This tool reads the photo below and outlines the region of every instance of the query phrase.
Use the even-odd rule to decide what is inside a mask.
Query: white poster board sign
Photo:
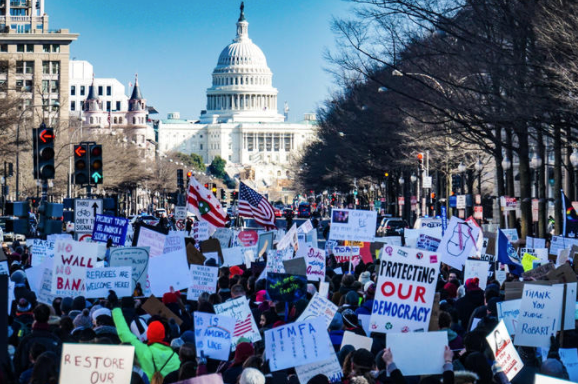
[[[204,292],[208,292],[209,294],[216,293],[219,268],[192,264],[190,267],[190,276],[192,282],[187,292],[187,300],[198,300],[198,297]]]
[[[232,266],[243,265],[245,262],[245,258],[242,247],[234,247],[232,248],[223,248],[221,249],[223,257],[223,266],[231,267]]]
[[[495,303],[497,304],[498,319],[503,321],[510,335],[515,335],[519,317],[520,309],[521,299],[515,299],[517,300],[512,300],[500,302]]]
[[[169,253],[177,251],[185,250],[186,246],[185,245],[185,241],[184,232],[172,231],[165,237],[163,249],[163,254]]]
[[[76,344],[64,343],[62,348],[59,383],[96,383],[119,384],[127,384],[131,382],[134,353],[134,347],[124,345],[120,346],[92,344]]]
[[[384,333],[395,332],[410,332],[428,329],[434,298],[440,262],[438,254],[420,250],[386,245],[383,249],[376,290],[375,300],[373,305],[370,326],[371,331]]]
[[[570,381],[569,381],[556,378],[539,374],[536,374],[534,384],[570,384],[574,382]]]
[[[139,283],[143,291],[148,288],[147,283],[149,256],[149,247],[120,247],[116,248],[112,248],[110,254],[110,267],[121,267],[126,266],[131,267],[132,285],[135,288],[137,283]]]
[[[546,286],[526,284],[525,283],[520,306],[519,323],[516,332],[515,344],[518,346],[541,347],[549,348],[550,344],[550,335],[555,334],[559,326],[563,294],[563,285]]]
[[[210,236],[209,233],[210,228],[209,223],[210,222],[204,221],[196,221],[193,225],[192,231],[193,233],[193,237],[197,243],[198,242],[208,240]]]
[[[323,361],[331,358],[330,341],[328,333],[323,319],[320,318],[298,323],[292,323],[278,327],[274,329],[265,331],[265,353],[269,360],[270,368],[272,372],[293,367]]]
[[[86,269],[86,278],[85,282],[86,286],[86,298],[106,298],[109,294],[109,290],[114,290],[119,297],[128,297],[132,296],[133,289],[132,284],[132,267],[109,267],[107,268],[96,268]]]
[[[469,256],[472,254],[472,250],[476,251],[480,228],[472,224],[458,218],[454,216],[450,221],[437,251],[441,256],[441,261],[457,269],[461,270]]]
[[[331,322],[337,311],[337,306],[330,301],[324,296],[322,296],[318,293],[316,293],[309,302],[308,306],[306,308],[301,315],[296,321],[301,322],[309,320],[320,317],[323,317],[326,323],[327,328]]]
[[[345,240],[370,242],[374,241],[376,231],[377,213],[376,211],[355,210],[343,209],[333,209],[331,215],[331,223],[329,239],[336,240]]]
[[[197,357],[201,357],[200,351],[203,351],[204,355],[213,359],[227,361],[231,350],[231,340],[235,324],[235,320],[229,317],[199,312],[194,312],[194,327]]]
[[[326,259],[324,251],[315,247],[308,247],[306,253],[304,257],[306,262],[307,270],[306,268],[307,281],[325,281],[326,265]]]
[[[53,271],[51,293],[61,297],[74,297],[82,295],[84,296],[86,292],[85,286],[86,268],[95,268],[97,265],[98,245],[93,243],[81,242],[70,240],[58,240],[55,245],[55,256],[53,260]]]
[[[340,365],[335,352],[331,351],[331,358],[327,360],[295,367],[295,370],[300,383],[307,383],[310,379],[319,374],[323,374],[328,378],[330,383],[341,383],[342,377],[343,377],[342,368]],[[332,346],[328,347],[332,349]]]
[[[347,345],[353,346],[356,350],[362,348],[371,351],[373,340],[372,338],[360,335],[354,333],[349,331],[345,331],[343,337],[341,347],[342,348]]]
[[[479,278],[479,286],[482,290],[486,290],[488,276],[489,262],[485,261],[477,260],[467,259],[465,264],[464,275],[464,282],[471,278]]]
[[[150,247],[149,255],[151,259],[152,258],[157,257],[163,254],[166,235],[149,229],[144,227],[140,227],[137,242],[137,246],[142,247]]]
[[[407,333],[388,333],[386,340],[387,347],[390,348],[395,360],[396,366],[402,371],[404,376],[435,374],[441,374],[443,371],[445,346],[448,344],[447,332],[409,332]],[[419,350],[419,357],[415,354]],[[419,365],[417,362],[419,358]]]
[[[165,293],[169,292],[171,286],[176,290],[181,290],[189,288],[191,281],[186,254],[187,253],[183,250],[149,258],[148,278],[150,286],[150,292],[156,296],[161,296]]]
[[[518,354],[516,349],[514,346],[503,321],[501,321],[498,325],[486,338],[498,363],[501,367],[504,373],[510,381],[520,372],[524,365]]]
[[[36,239],[27,239],[27,244],[31,249],[32,258],[31,259],[31,266],[40,266],[44,261],[46,257],[54,258],[54,250],[55,242],[51,241],[43,240],[34,238]]]
[[[238,342],[241,337],[247,338],[251,342],[261,341],[261,337],[248,303],[247,299],[244,297],[240,297],[236,299],[227,301],[224,303],[213,306],[216,314],[231,317],[236,320],[232,341],[232,349],[235,349]]]

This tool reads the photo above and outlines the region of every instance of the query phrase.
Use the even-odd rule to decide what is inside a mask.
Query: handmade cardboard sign
[[[461,270],[470,255],[477,250],[477,241],[479,236],[480,228],[454,216],[450,221],[447,229],[441,241],[437,251],[441,256],[441,261],[453,267]]]
[[[182,320],[176,315],[159,300],[152,294],[141,307],[145,311],[152,316],[157,315],[162,317],[168,320],[170,319],[174,319],[176,323],[180,326],[182,324]]]
[[[503,320],[498,325],[486,338],[488,343],[494,354],[496,360],[501,367],[504,373],[510,381],[517,375],[524,366],[522,361],[520,358],[507,330]]]
[[[132,284],[132,267],[109,267],[107,268],[96,268],[86,269],[86,278],[85,282],[86,290],[85,298],[106,298],[108,295],[110,290],[114,290],[119,297],[128,297],[132,296],[133,289]]]
[[[324,281],[325,277],[326,269],[326,263],[325,252],[320,249],[312,247],[308,247],[306,253],[304,257],[306,262],[307,267],[306,272],[308,281]]]
[[[212,293],[216,293],[217,289],[218,271],[219,271],[218,267],[214,267],[195,265],[190,265],[191,284],[186,295],[188,300],[197,300],[200,295],[204,292]]]
[[[151,230],[151,229],[141,226],[140,225],[136,246],[141,247],[149,247],[150,250],[149,253],[150,258],[154,258],[163,254],[165,241],[167,235],[163,233]]]
[[[387,347],[390,348],[395,360],[396,366],[403,372],[404,376],[408,376],[434,374],[440,374],[443,372],[444,358],[444,351],[448,341],[446,332],[409,332],[407,333],[388,333],[386,340]],[[419,364],[416,364],[416,351],[420,351],[419,358]]]
[[[343,375],[341,367],[334,351],[331,351],[331,358],[323,361],[294,367],[300,383],[307,383],[310,379],[319,374],[323,374],[328,378],[330,383],[341,383]],[[328,347],[332,349],[332,346]]]
[[[148,267],[149,259],[149,247],[119,247],[111,249],[110,256],[110,267],[121,267],[126,266],[131,267],[132,287],[136,287],[139,282],[142,289],[148,288],[147,285]]]
[[[556,378],[549,376],[538,374],[536,374],[534,384],[570,384],[574,382],[570,381],[569,381]]]
[[[283,260],[283,264],[284,268],[286,274],[301,276],[306,276],[307,265],[305,259],[302,257],[287,260]]]
[[[31,251],[32,256],[31,260],[31,264],[33,267],[42,265],[46,257],[54,258],[54,249],[55,243],[52,241],[43,240],[39,239],[27,239],[27,244]]]
[[[292,323],[269,330],[265,332],[265,353],[268,358],[271,371],[275,371],[307,364],[328,360],[331,356],[329,336],[322,318],[317,318],[306,322]]]
[[[188,267],[185,250],[181,250],[161,255],[150,259],[149,264],[148,275],[150,287],[150,292],[161,297],[164,293],[169,292],[172,286],[175,290],[181,290],[189,288],[191,284],[191,278]]]
[[[218,256],[217,264],[221,264],[223,259],[220,243],[217,239],[207,239],[209,240],[202,241],[200,244],[200,249],[203,254],[207,257],[208,254],[216,252]]]
[[[509,335],[515,335],[519,317],[520,309],[521,299],[500,302],[498,302],[497,305],[498,318],[504,322],[505,326],[508,331]]]
[[[131,382],[134,353],[134,347],[130,345],[119,345],[79,344],[63,343],[60,366],[60,383],[96,383],[119,384],[127,384]]]
[[[374,239],[376,231],[377,217],[377,212],[375,211],[340,209],[333,209],[331,215],[331,225],[329,238],[333,240],[346,240],[372,242]]]
[[[301,315],[297,320],[297,322],[301,322],[309,320],[314,318],[323,317],[326,323],[327,328],[331,322],[337,311],[337,306],[330,301],[324,296],[322,296],[317,292],[310,301],[308,305],[304,311]]]
[[[370,351],[373,343],[373,339],[365,336],[359,335],[349,331],[345,331],[343,337],[342,341],[341,348],[346,345],[352,345],[356,350],[362,348]]]
[[[58,240],[55,245],[55,256],[53,262],[52,284],[51,293],[61,297],[74,297],[86,294],[85,281],[87,268],[95,268],[97,265],[98,246],[94,243],[80,242],[69,240]]]
[[[172,231],[166,236],[163,250],[163,254],[179,251],[185,250],[186,247],[185,242],[184,232]]]
[[[556,333],[560,321],[561,307],[563,304],[563,285],[548,286],[525,284],[520,307],[519,322],[516,332],[515,344],[518,346],[539,347],[550,347],[550,336]]]
[[[245,264],[245,259],[242,247],[234,247],[232,248],[226,248],[222,249],[223,257],[224,261],[223,262],[223,266],[228,266],[228,267],[232,266],[241,265]]]
[[[235,320],[230,317],[216,315],[208,313],[197,312],[194,312],[194,327],[197,357],[201,357],[201,350],[206,357],[218,360],[227,361],[231,350],[231,341],[235,325]]]
[[[267,272],[267,280],[266,289],[271,299],[275,301],[292,302],[296,301],[305,296],[307,292],[307,278],[304,276],[300,276],[287,274],[273,273]]]
[[[124,246],[126,239],[127,231],[129,220],[125,218],[116,217],[105,215],[101,215],[97,214],[94,221],[94,225],[92,235],[92,241],[107,243],[110,238],[113,245],[120,246]]]
[[[471,278],[479,278],[479,287],[484,291],[487,285],[489,263],[486,261],[467,259],[465,264],[464,273],[464,282]]]
[[[386,245],[380,263],[375,299],[373,304],[370,327],[371,331],[384,333],[395,332],[409,332],[428,329],[434,298],[440,262],[438,254],[420,250]]]
[[[236,321],[232,339],[232,349],[234,350],[241,337],[245,338],[252,342],[260,341],[261,337],[248,303],[247,299],[244,297],[240,297],[236,299],[227,301],[224,303],[213,306],[216,314],[231,317]]]

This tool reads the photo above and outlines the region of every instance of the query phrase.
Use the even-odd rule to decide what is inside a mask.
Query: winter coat
[[[462,327],[467,327],[471,316],[475,309],[480,306],[484,305],[484,291],[480,290],[476,290],[474,291],[468,291],[465,296],[457,300],[455,306],[458,312]]]
[[[120,308],[115,308],[112,312],[112,316],[117,329],[118,336],[123,343],[129,343],[135,347],[135,352],[142,369],[150,380],[151,380],[155,372],[155,367],[160,370],[164,366],[160,372],[164,377],[171,372],[180,368],[180,361],[178,355],[168,346],[159,343],[155,343],[148,345],[140,341],[130,330]]]
[[[45,323],[34,323],[32,327],[32,332],[28,335],[21,339],[14,355],[14,367],[16,375],[18,376],[29,367],[30,362],[29,357],[30,349],[35,342],[45,346],[46,350],[54,352],[60,357],[61,351],[61,340],[49,330],[49,325]]]
[[[360,307],[355,310],[356,315],[371,315],[372,311],[372,307],[374,302],[374,299],[372,299],[365,301]]]

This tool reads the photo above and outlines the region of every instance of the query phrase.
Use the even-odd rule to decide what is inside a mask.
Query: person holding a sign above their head
[[[141,342],[136,335],[132,333],[123,315],[117,295],[114,291],[110,291],[108,300],[113,306],[112,315],[120,340],[124,343],[129,343],[135,347],[135,352],[141,367],[149,379],[152,384],[161,384],[163,379],[166,375],[180,367],[180,361],[178,356],[170,347],[166,341],[166,330],[163,324],[159,321],[152,321],[148,326],[146,334],[148,342],[146,343]]]

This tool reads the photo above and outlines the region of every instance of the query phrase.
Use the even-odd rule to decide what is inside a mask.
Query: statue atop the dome
[[[238,21],[243,21],[245,20],[244,11],[244,1],[242,1],[240,7],[240,16]]]

